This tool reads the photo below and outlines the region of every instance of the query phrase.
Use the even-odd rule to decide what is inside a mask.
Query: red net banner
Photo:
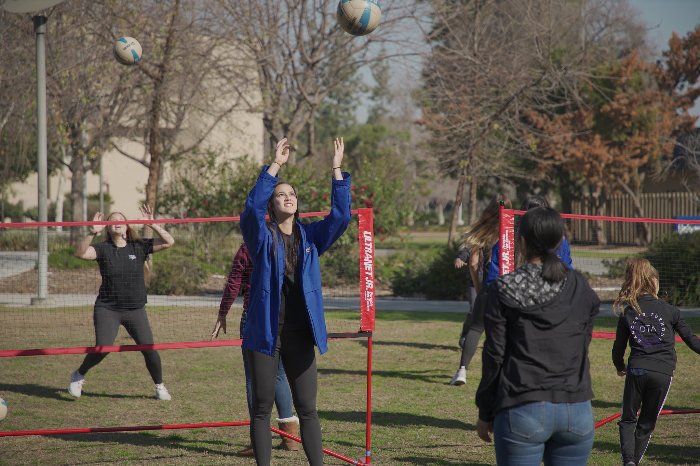
[[[374,331],[375,317],[375,303],[376,299],[375,290],[374,243],[374,239],[373,218],[371,209],[359,209],[359,228],[358,235],[360,262],[360,310],[361,316],[360,331]]]

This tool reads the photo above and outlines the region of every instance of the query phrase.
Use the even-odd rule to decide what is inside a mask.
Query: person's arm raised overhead
[[[153,253],[167,249],[174,245],[175,241],[171,234],[166,231],[160,224],[147,224],[158,236],[153,243]],[[140,209],[142,220],[154,220],[154,215],[152,209],[148,204],[143,204]]]
[[[342,138],[336,138],[334,142],[334,152],[332,164],[333,177],[332,181],[331,204],[330,212],[323,220],[305,225],[307,240],[315,245],[320,255],[325,251],[341,236],[349,224],[351,215],[351,195],[350,191],[351,179],[350,174],[341,170],[341,166],[344,156],[344,143]]]
[[[74,254],[78,258],[86,260],[97,260],[97,253],[95,249],[91,244],[92,240],[101,232],[105,229],[105,225],[92,225],[89,229],[88,234],[83,238],[80,241],[76,247]],[[93,217],[93,221],[103,221],[103,215],[101,212],[97,212]]]

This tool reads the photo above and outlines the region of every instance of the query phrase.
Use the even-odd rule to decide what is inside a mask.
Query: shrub
[[[321,274],[323,285],[329,287],[346,285],[355,286],[359,285],[359,271],[358,266],[359,260],[358,251],[358,247],[356,243],[348,244],[336,244],[329,250],[320,257]]]
[[[403,296],[415,296],[420,295],[430,299],[441,299],[464,300],[468,298],[467,289],[467,269],[455,270],[454,265],[454,260],[457,254],[457,245],[424,248],[420,251],[414,251],[398,253],[390,259],[392,266],[381,266],[382,273],[391,272],[391,287],[394,295]]]
[[[153,271],[148,289],[148,293],[163,295],[198,295],[200,292],[200,287],[204,282],[208,275],[199,264],[190,258],[179,255],[171,254],[164,252],[154,256]]]
[[[696,305],[700,303],[700,269],[698,265],[700,261],[700,232],[680,235],[676,234],[670,235],[652,244],[643,256],[649,260],[659,273],[661,294],[665,296],[675,305]]]
[[[54,249],[50,251],[48,258],[48,263],[49,267],[57,269],[74,269],[91,268],[95,267],[95,262],[81,259],[74,256],[74,248],[70,246],[65,246],[63,247]]]

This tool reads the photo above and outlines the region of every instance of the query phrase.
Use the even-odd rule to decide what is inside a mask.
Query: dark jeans
[[[114,344],[120,325],[123,325],[136,344],[153,344],[154,340],[146,312],[144,308],[132,310],[113,310],[108,308],[95,306],[93,316],[96,340],[95,346],[109,346]],[[162,366],[158,352],[154,350],[142,351],[148,371],[156,384],[162,383]],[[78,370],[80,374],[85,375],[93,367],[98,364],[106,357],[108,353],[91,353],[86,355],[82,364]]]
[[[273,356],[250,350],[245,350],[252,382],[253,400],[250,433],[257,465],[270,465],[271,449],[270,417],[275,395],[277,374],[281,357],[292,393],[293,403],[299,417],[302,443],[309,464],[314,466],[323,464],[322,438],[319,418],[316,407],[317,381],[316,352],[312,336],[308,330],[293,332],[282,332],[275,352]]]
[[[630,368],[625,380],[621,419],[618,423],[623,464],[630,461],[639,464],[647,448],[657,420],[659,412],[662,408],[671,385],[672,377],[668,375],[643,369]]]

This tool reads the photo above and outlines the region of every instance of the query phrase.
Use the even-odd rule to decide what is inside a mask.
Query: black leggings
[[[477,295],[474,300],[469,313],[464,321],[461,337],[464,338],[460,362],[460,366],[468,367],[474,355],[482,334],[484,333],[484,322],[483,324],[485,297],[483,292]]]
[[[319,418],[316,407],[317,381],[316,355],[312,336],[308,330],[282,333],[273,357],[251,350],[245,350],[252,382],[253,400],[250,434],[257,464],[266,466],[270,464],[271,456],[271,443],[270,418],[275,396],[275,388],[280,356],[284,366],[292,393],[293,403],[299,417],[302,443],[309,464],[314,466],[323,464],[322,438]]]
[[[632,368],[628,368],[625,382],[621,418],[618,423],[623,464],[632,460],[638,465],[644,455],[655,427],[659,413],[662,408],[671,385],[672,377],[661,373]]]
[[[144,308],[132,310],[115,310],[96,306],[94,310],[94,323],[96,339],[95,346],[109,346],[114,344],[120,324],[124,326],[129,334],[137,344],[153,344],[154,340],[146,312]],[[148,371],[156,384],[162,383],[162,366],[158,352],[154,350],[142,351]],[[82,364],[78,370],[80,374],[85,375],[93,367],[98,364],[106,357],[108,353],[91,353],[86,355]]]

